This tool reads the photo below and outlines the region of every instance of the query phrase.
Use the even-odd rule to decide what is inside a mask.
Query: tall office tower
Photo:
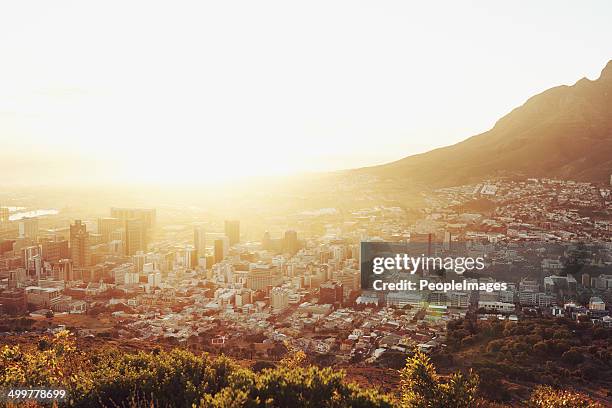
[[[146,239],[147,231],[146,227],[142,220],[137,218],[125,220],[125,254],[130,257],[140,251],[145,252],[147,251],[147,243]]]
[[[108,242],[119,241],[125,241],[125,223],[122,223],[122,224],[121,228],[113,231],[110,235],[110,241]]]
[[[299,249],[299,243],[297,237],[297,232],[292,230],[287,230],[284,235],[283,250],[293,255],[297,253]]]
[[[225,234],[229,239],[229,245],[231,246],[240,242],[240,221],[236,220],[225,220]]]
[[[343,288],[342,283],[336,282],[328,282],[321,284],[320,288],[319,297],[319,304],[332,304],[337,302],[342,303],[343,301]]]
[[[17,288],[19,283],[18,280],[18,271],[15,269],[9,271],[8,282],[8,289],[12,289]]]
[[[140,221],[142,226],[140,227],[142,232],[141,243],[142,248],[137,250],[143,250],[145,253],[148,246],[152,232],[156,224],[156,209],[134,208],[123,208],[111,207],[111,217],[119,219],[124,224],[128,221],[136,219]],[[133,255],[133,253],[128,253],[128,255]],[[127,236],[126,241],[127,243]]]
[[[216,239],[214,242],[214,259],[215,263],[218,263],[222,261],[225,257],[225,249],[224,240],[220,239]]]
[[[58,261],[53,263],[52,268],[53,272],[53,276],[55,280],[66,281],[70,281],[74,280],[74,276],[72,266],[72,261],[69,259],[62,259]]]
[[[444,237],[443,246],[444,250],[448,250],[447,251],[451,249],[452,237],[452,233],[449,231],[445,231],[444,233]]]
[[[19,236],[22,238],[29,238],[36,242],[37,241],[39,225],[38,224],[38,218],[33,217],[31,218],[23,218],[19,223]]]
[[[36,276],[37,279],[40,278],[41,268],[42,270],[41,248],[39,245],[22,248],[22,250],[25,269],[28,276]]]
[[[186,269],[194,269],[196,268],[198,264],[197,259],[197,252],[195,248],[189,245],[185,247],[184,252],[184,257],[183,264]]]
[[[224,258],[227,256],[230,250],[230,246],[229,239],[227,236],[224,236],[220,238],[223,242],[223,246],[224,250],[223,255],[224,253]]]
[[[162,276],[160,271],[154,271],[152,272],[147,274],[147,281],[150,287],[154,288],[158,288],[161,287]]]
[[[102,242],[110,242],[112,233],[116,230],[122,228],[122,220],[116,218],[107,217],[103,218],[98,218],[98,232],[102,237]]]
[[[332,249],[333,259],[337,261],[337,262],[341,262],[345,260],[346,258],[345,248],[342,246],[338,245],[334,245],[330,248]]]
[[[206,257],[206,238],[205,231],[203,226],[194,226],[194,248],[196,252],[196,258]]]
[[[263,236],[261,243],[261,245],[262,249],[267,250],[273,249],[272,248],[272,240],[269,232],[267,231],[266,231]]]
[[[9,221],[9,208],[5,207],[0,207],[0,225],[5,224],[7,224]]]
[[[146,263],[146,256],[142,251],[138,251],[137,253],[132,256],[132,263],[134,264],[135,270],[137,273],[143,272],[145,263]]]
[[[68,240],[63,240],[41,239],[42,255],[42,260],[50,262],[58,261],[61,259],[65,259],[70,257],[69,242]]]
[[[119,219],[123,221],[130,219],[137,218],[143,220],[146,227],[150,229],[155,227],[156,219],[156,209],[134,208],[124,208],[112,207],[110,211],[111,213],[111,217]]]
[[[81,220],[75,220],[75,224],[70,226],[70,256],[75,268],[90,266],[91,262],[91,257],[89,241],[89,232],[87,232],[86,225],[81,222]]]

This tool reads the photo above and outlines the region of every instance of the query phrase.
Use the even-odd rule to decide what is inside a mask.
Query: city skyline
[[[610,366],[608,360],[612,303],[610,185],[554,179],[494,180],[427,191],[422,207],[395,206],[397,193],[366,178],[344,186],[346,196],[358,197],[361,191],[378,191],[365,200],[341,202],[334,187],[328,191],[338,207],[307,210],[312,205],[300,199],[300,209],[271,209],[269,204],[251,203],[251,212],[228,218],[206,207],[107,207],[100,213],[77,200],[57,211],[10,221],[9,214],[35,206],[40,197],[16,190],[5,192],[17,206],[5,207],[0,224],[0,312],[5,348],[22,340],[24,350],[38,350],[33,337],[69,328],[78,350],[96,355],[98,347],[122,347],[162,356],[166,347],[194,353],[221,354],[241,363],[280,367],[297,352],[310,364],[347,372],[347,381],[365,377],[365,385],[394,400],[402,389],[397,387],[402,368],[416,350],[435,359],[438,370],[472,370],[480,377],[479,395],[506,407],[517,406],[545,384],[579,391],[581,400],[609,401]],[[420,250],[431,260],[410,271],[386,264],[382,275],[368,266],[371,255],[418,254]],[[78,400],[90,398],[90,391],[68,390]],[[461,357],[443,362],[449,351]],[[498,367],[489,381],[491,361]],[[435,266],[436,259],[444,259],[443,270]],[[466,399],[476,391],[459,393]],[[106,398],[116,398],[113,390]]]
[[[612,406],[612,47],[612,2],[494,2],[479,0],[457,2],[232,0],[224,2],[173,1],[24,0],[0,5],[0,379],[0,406],[115,407],[391,407],[575,408]]]

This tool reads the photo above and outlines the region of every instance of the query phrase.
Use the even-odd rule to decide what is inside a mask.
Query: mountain
[[[612,172],[612,59],[606,66],[597,80],[582,79],[571,86],[558,86],[534,96],[502,118],[489,131],[474,136],[454,145],[433,150],[426,153],[410,156],[388,164],[354,170],[355,172],[369,174],[413,184],[419,184],[439,187],[465,184],[496,176],[550,177],[607,183]]]

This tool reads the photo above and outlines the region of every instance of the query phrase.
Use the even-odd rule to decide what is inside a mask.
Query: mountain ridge
[[[526,102],[498,120],[491,129],[452,145],[439,148],[381,165],[356,169],[351,171],[437,187],[465,184],[486,178],[503,176],[554,177],[596,182],[607,182],[612,172],[612,60],[609,60],[597,80],[580,79],[573,85],[562,85],[551,88],[529,98]]]

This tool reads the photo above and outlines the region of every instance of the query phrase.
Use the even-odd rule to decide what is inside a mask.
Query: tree
[[[429,402],[439,400],[439,379],[434,367],[431,363],[429,357],[422,353],[417,351],[413,357],[407,359],[405,367],[400,372],[401,407],[406,408],[419,408],[434,407]]]
[[[478,390],[479,380],[478,376],[471,372],[467,375],[463,375],[462,373],[454,373],[450,378],[448,382],[440,385],[439,386],[444,407],[465,408],[473,407],[476,401],[476,397]]]
[[[418,350],[413,356],[407,359],[406,365],[400,372],[400,388],[401,396],[400,403],[402,408],[440,408],[449,407],[466,408],[473,407],[476,401],[479,380],[477,375],[471,372],[467,376],[457,372],[451,376],[448,382],[442,384],[428,356]]]

